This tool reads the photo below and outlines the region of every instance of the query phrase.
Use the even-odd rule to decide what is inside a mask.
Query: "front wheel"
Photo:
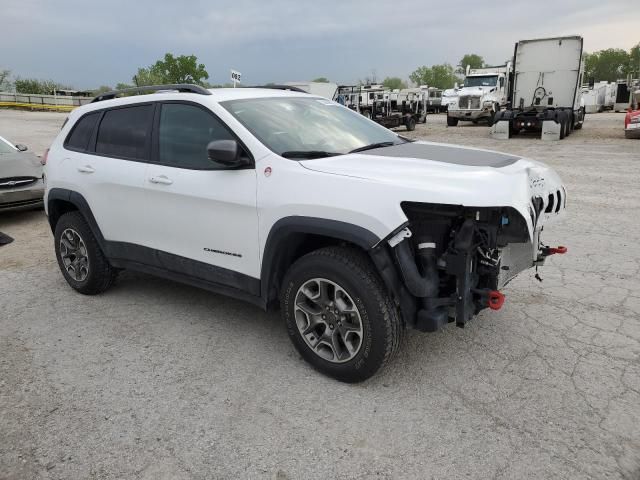
[[[351,383],[363,381],[371,377],[391,359],[399,349],[404,329],[395,307],[369,259],[364,253],[354,248],[344,247],[328,247],[313,252],[299,259],[291,266],[284,279],[281,298],[282,313],[290,339],[302,357],[319,371],[338,380]]]
[[[457,126],[458,124],[458,119],[456,118],[451,117],[447,115],[447,126]]]

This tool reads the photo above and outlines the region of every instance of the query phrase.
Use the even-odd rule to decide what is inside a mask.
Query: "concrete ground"
[[[623,114],[588,115],[584,129],[557,143],[543,143],[537,138],[518,137],[504,142],[490,140],[486,126],[463,125],[447,129],[444,115],[432,116],[410,136],[430,140],[486,147],[543,160],[555,167],[566,183],[569,195],[567,220],[545,231],[547,244],[569,246],[568,255],[552,257],[541,271],[542,284],[527,272],[506,287],[507,303],[500,312],[484,311],[463,330],[451,325],[436,334],[410,333],[399,358],[373,379],[361,385],[340,384],[315,372],[302,361],[289,343],[278,312],[266,314],[249,304],[140,274],[124,273],[114,288],[99,297],[79,296],[66,285],[55,262],[51,235],[42,211],[0,215],[0,230],[16,238],[14,243],[0,248],[0,479],[126,479],[241,478],[292,479],[336,478],[505,479],[640,479],[640,224],[640,142],[623,139]],[[41,153],[61,126],[64,115],[0,110],[0,133]]]

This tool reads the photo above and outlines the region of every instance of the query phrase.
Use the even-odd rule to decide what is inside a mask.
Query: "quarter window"
[[[96,112],[84,116],[78,121],[67,139],[66,147],[76,150],[85,151],[88,149],[90,140],[94,130],[95,125],[99,118],[101,112]]]
[[[159,162],[166,165],[182,168],[197,169],[213,169],[223,167],[208,159],[207,147],[209,142],[217,140],[233,140],[233,136],[217,118],[203,109],[192,105],[174,103],[162,104],[159,128]]]
[[[138,106],[114,109],[106,112],[100,124],[96,146],[96,153],[132,159],[146,159],[147,140],[153,116],[153,105],[141,105]]]

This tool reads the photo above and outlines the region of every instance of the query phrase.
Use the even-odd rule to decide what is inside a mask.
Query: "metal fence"
[[[59,95],[46,95],[26,94],[11,92],[0,92],[0,106],[13,106],[25,108],[32,108],[36,109],[40,108],[50,110],[70,110],[74,108],[91,102],[92,98],[88,97],[65,96]]]

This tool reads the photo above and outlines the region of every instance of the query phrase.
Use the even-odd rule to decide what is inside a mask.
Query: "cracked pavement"
[[[432,116],[409,135],[415,138],[495,149],[544,161],[557,169],[568,189],[566,221],[549,226],[543,239],[550,245],[568,245],[568,255],[550,257],[541,271],[542,284],[526,272],[506,287],[507,304],[498,312],[484,311],[463,330],[450,325],[435,334],[410,333],[399,357],[376,377],[361,385],[344,385],[316,373],[299,358],[288,340],[278,312],[264,313],[251,305],[186,286],[134,273],[123,273],[115,287],[101,296],[87,297],[75,293],[65,284],[55,261],[51,235],[42,211],[0,215],[0,230],[16,238],[14,243],[0,248],[0,479],[110,479],[255,478],[280,479],[459,478],[640,479],[640,228],[635,216],[640,209],[640,141],[623,139],[623,114],[606,113],[587,116],[585,127],[561,142],[543,143],[535,138],[518,137],[505,142],[490,140],[486,126],[469,124],[447,129],[444,115]],[[0,110],[0,134],[42,153],[65,118],[61,115]]]

